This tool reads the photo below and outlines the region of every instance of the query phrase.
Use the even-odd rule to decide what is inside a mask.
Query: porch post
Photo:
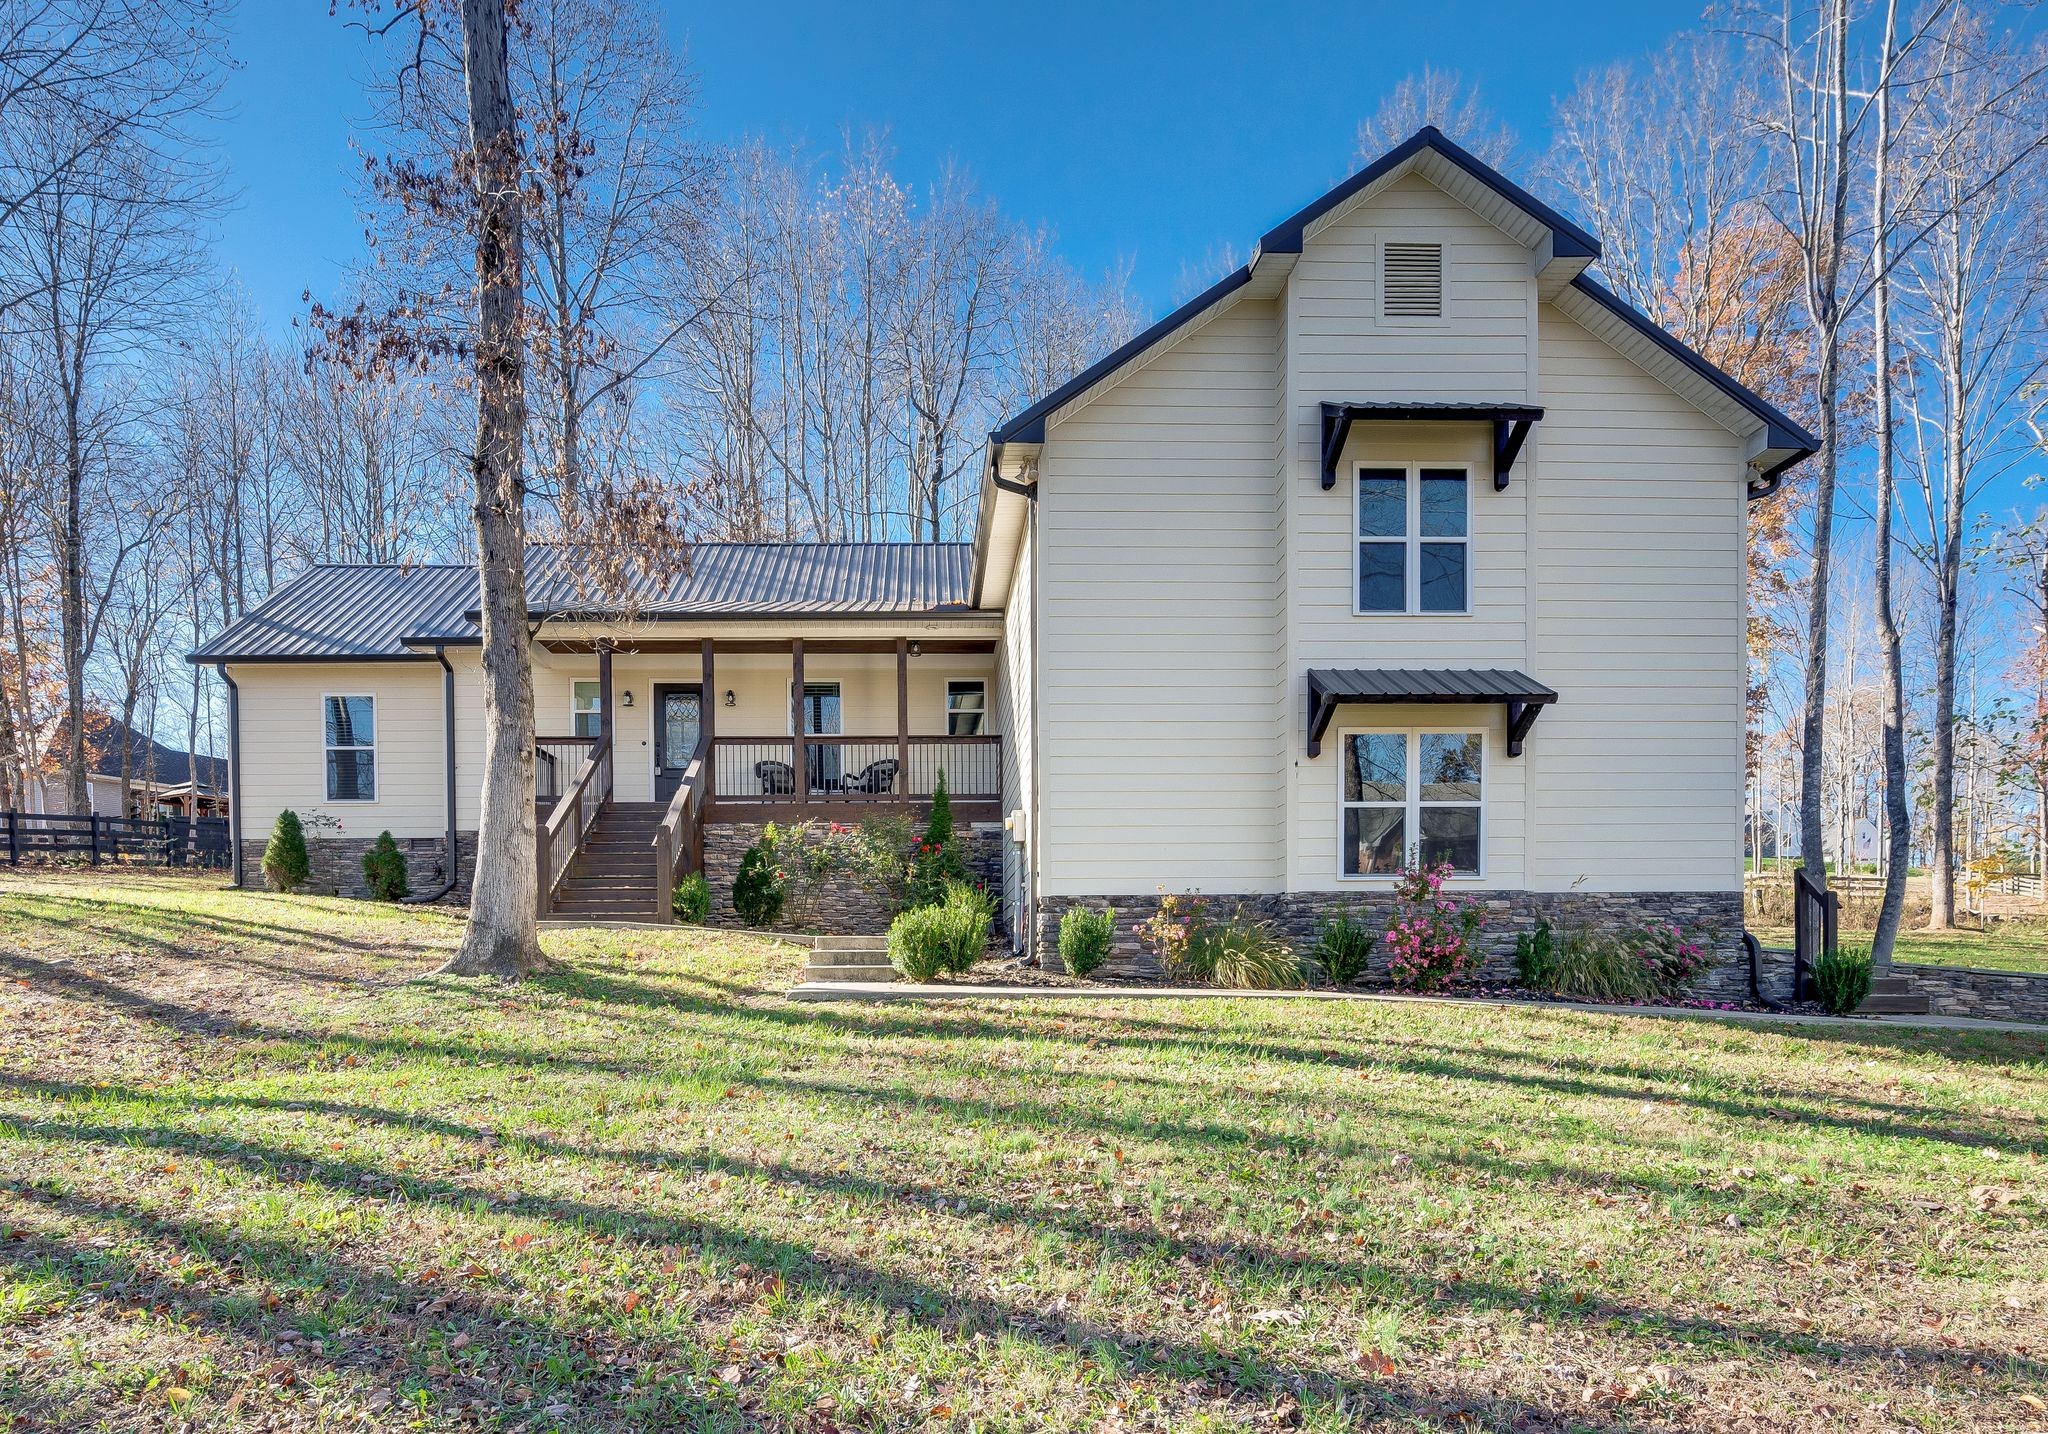
[[[791,641],[792,667],[792,728],[795,775],[793,795],[800,811],[809,805],[809,779],[805,725],[804,694],[804,643],[800,637]]]
[[[897,788],[900,800],[907,809],[910,798],[910,784],[908,695],[907,682],[908,640],[900,636],[896,642],[897,706],[897,749],[898,767]]]
[[[715,713],[718,705],[714,666],[714,643],[712,638],[706,636],[701,643],[700,745],[704,754],[705,770],[705,797],[707,801],[716,796],[714,774]]]
[[[609,742],[614,732],[612,666],[613,646],[609,638],[598,638],[595,644],[598,670],[600,730],[599,735],[601,741]]]

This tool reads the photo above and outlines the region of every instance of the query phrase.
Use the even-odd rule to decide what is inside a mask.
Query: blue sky
[[[1690,4],[1593,0],[1572,10],[1568,23],[1531,23],[1527,4],[1440,0],[1427,4],[1064,4],[826,3],[822,0],[710,5],[675,1],[662,6],[672,41],[686,48],[700,83],[703,138],[717,143],[751,133],[833,149],[843,128],[885,127],[906,180],[921,183],[955,159],[1014,217],[1053,226],[1066,257],[1091,273],[1128,259],[1137,295],[1156,315],[1172,305],[1183,270],[1232,243],[1241,255],[1254,237],[1351,170],[1357,123],[1402,76],[1427,65],[1460,70],[1528,144],[1542,144],[1552,100],[1584,69],[1647,52],[1698,14]],[[222,140],[240,198],[221,226],[221,255],[276,330],[302,310],[302,291],[329,298],[361,250],[351,137],[362,138],[367,42],[318,0],[243,0],[231,21],[234,58]]]

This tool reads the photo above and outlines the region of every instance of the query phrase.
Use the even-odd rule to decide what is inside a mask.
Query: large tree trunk
[[[1937,626],[1935,649],[1936,697],[1932,721],[1932,841],[1928,929],[1948,929],[1954,925],[1954,789],[1957,638],[1963,510],[1968,491],[1965,473],[1967,434],[1964,415],[1962,303],[1959,291],[1952,297],[1943,344],[1945,349],[1943,450],[1944,510],[1935,571]],[[1960,285],[1961,263],[1956,264],[1953,282]]]
[[[1837,353],[1832,333],[1823,333],[1818,373],[1820,437],[1812,528],[1813,552],[1804,671],[1804,703],[1800,731],[1800,829],[1802,865],[1819,881],[1826,883],[1825,837],[1823,823],[1825,732],[1829,638],[1829,565],[1833,503],[1838,467],[1836,411]]]
[[[478,390],[477,442],[472,461],[480,575],[485,733],[480,828],[468,923],[460,946],[443,971],[514,978],[535,973],[545,965],[538,941],[532,689],[524,582],[523,446],[524,406],[522,208],[517,136],[509,83],[504,0],[462,0],[462,19],[471,144],[479,199],[477,242],[478,327],[475,366]]]
[[[1877,469],[1874,546],[1874,585],[1883,674],[1882,750],[1886,844],[1883,893],[1871,949],[1873,968],[1881,974],[1889,971],[1902,914],[1911,849],[1904,734],[1904,700],[1901,638],[1894,611],[1891,563],[1895,468],[1892,378],[1890,362],[1889,193],[1888,183],[1891,137],[1889,98],[1896,40],[1897,0],[1888,0],[1883,67],[1876,98],[1877,136],[1873,173],[1874,260],[1873,317],[1873,374],[1876,390],[1875,434]]]
[[[67,744],[64,761],[65,810],[74,815],[90,812],[84,727],[86,715],[85,672],[86,659],[83,522],[82,501],[84,459],[79,427],[79,392],[74,382],[64,397],[66,429],[64,515],[61,537],[61,639],[66,696]]]

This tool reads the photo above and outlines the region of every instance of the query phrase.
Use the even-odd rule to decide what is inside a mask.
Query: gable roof
[[[88,773],[92,775],[113,778],[120,777],[123,745],[129,749],[131,779],[140,782],[152,774],[157,785],[188,782],[193,772],[187,752],[162,742],[149,734],[127,726],[114,716],[96,731],[88,729],[85,743]],[[225,763],[218,758],[203,754],[197,757],[197,771],[201,786],[217,788],[225,779]],[[61,723],[51,742],[51,751],[61,753],[68,745],[68,727]]]
[[[528,606],[533,618],[625,616],[658,620],[723,617],[928,615],[966,610],[971,548],[966,543],[695,543],[675,567],[631,578],[631,591],[621,596],[593,596],[580,576],[589,566],[573,545],[533,544],[526,552]],[[435,645],[471,645],[479,641],[477,569],[467,564],[317,565],[272,592],[262,603],[189,655],[193,662],[419,660]]]
[[[1006,443],[1043,443],[1048,419],[1249,285],[1267,256],[1298,254],[1317,223],[1375,185],[1413,167],[1498,225],[1517,218],[1522,237],[1571,272],[1569,285],[1593,298],[1662,352],[1672,356],[1765,427],[1763,448],[1787,454],[1763,475],[1770,479],[1818,448],[1818,440],[1774,406],[1703,359],[1649,319],[1579,272],[1602,252],[1594,236],[1428,125],[1263,235],[1248,262],[993,430],[989,440],[992,450]]]

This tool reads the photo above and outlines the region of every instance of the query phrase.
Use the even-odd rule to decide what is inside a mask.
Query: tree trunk
[[[1896,43],[1897,0],[1889,0],[1886,13],[1883,68],[1876,97],[1877,140],[1874,158],[1873,205],[1874,226],[1873,365],[1876,394],[1875,438],[1877,466],[1874,545],[1874,585],[1883,674],[1882,752],[1886,838],[1883,893],[1871,949],[1873,969],[1880,974],[1889,972],[1903,911],[1911,838],[1904,737],[1904,698],[1901,638],[1893,607],[1891,560],[1895,472],[1892,377],[1890,367],[1889,189],[1888,179],[1891,139],[1889,98]]]
[[[1929,930],[1954,927],[1954,789],[1957,634],[1964,501],[1967,497],[1964,368],[1961,294],[1953,295],[1943,341],[1945,402],[1943,472],[1945,497],[1934,577],[1937,603],[1936,664],[1936,698],[1932,721],[1932,837]],[[1960,285],[1961,267],[1959,255],[1950,282]]]
[[[477,442],[472,461],[480,591],[485,738],[480,828],[468,923],[460,947],[442,971],[513,978],[534,974],[545,966],[538,940],[532,689],[524,582],[523,448],[524,404],[522,207],[517,135],[509,84],[505,0],[462,0],[462,20],[470,134],[478,191],[477,255],[478,327],[475,365],[478,390]]]
[[[86,656],[82,493],[84,460],[79,431],[79,392],[73,383],[64,397],[66,426],[64,518],[61,540],[61,637],[66,694],[67,744],[64,760],[65,809],[72,815],[90,812],[84,731],[86,711],[85,686]]]

